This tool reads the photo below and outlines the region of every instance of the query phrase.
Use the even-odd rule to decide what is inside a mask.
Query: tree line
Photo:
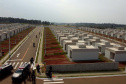
[[[98,23],[100,24],[94,23],[75,23],[75,26],[79,27],[80,26],[88,27],[95,28],[103,29],[108,28],[114,28],[112,29],[119,27],[126,27],[126,25],[121,24],[107,23],[100,23],[102,24]]]
[[[49,25],[54,23],[51,23],[48,21],[35,20],[31,20],[20,18],[6,17],[0,17],[0,23],[21,23],[34,24],[38,24]]]

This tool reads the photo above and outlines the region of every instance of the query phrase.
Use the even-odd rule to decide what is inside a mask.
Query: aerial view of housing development
[[[125,0],[1,0],[0,3],[0,84],[125,84],[126,82],[126,13],[126,9]]]

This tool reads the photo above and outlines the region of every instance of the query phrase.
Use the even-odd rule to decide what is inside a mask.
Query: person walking
[[[31,82],[31,71],[29,69],[28,73],[28,77]]]
[[[35,84],[36,80],[36,78],[34,70],[33,69],[31,77],[32,79],[32,84]]]

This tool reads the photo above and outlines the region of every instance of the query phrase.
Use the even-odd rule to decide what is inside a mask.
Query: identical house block
[[[99,53],[104,54],[106,58],[110,59],[117,62],[120,61],[126,61],[126,49],[123,47],[114,43],[110,43],[110,42],[103,39],[98,38],[97,36],[93,36],[90,34],[86,32],[83,32],[74,28],[59,27],[55,27],[51,26],[50,29],[51,29],[53,33],[56,37],[60,44],[63,48],[63,50],[67,52],[67,55],[70,60],[74,61],[91,60],[99,60],[98,55],[99,57]]]

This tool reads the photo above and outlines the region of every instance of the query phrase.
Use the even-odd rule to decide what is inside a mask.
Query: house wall
[[[14,35],[14,31],[11,31],[10,35],[13,36]]]
[[[107,63],[86,63],[72,64],[57,65],[52,65],[51,64],[52,68],[52,72],[75,72],[80,71],[78,72],[83,71],[94,71],[109,70],[117,70],[118,68],[118,62],[109,62]],[[47,65],[46,66],[46,70],[48,70],[50,66],[50,65]]]
[[[115,61],[117,62],[122,61],[126,61],[126,53],[122,53],[124,54],[115,54]]]
[[[75,52],[77,51],[73,52],[72,53],[72,59],[73,61],[84,60],[98,60],[98,57],[99,53],[98,52],[94,52],[89,50],[88,52]]]
[[[110,59],[110,51],[106,49],[105,52],[105,57],[109,59]]]
[[[108,47],[114,47],[111,45],[108,46],[104,45],[106,46],[101,46],[101,53],[104,54],[105,54],[105,48]]]
[[[1,41],[4,41],[4,35],[2,33],[1,37]]]
[[[68,52],[68,46],[71,45],[76,45],[75,41],[74,43],[67,43],[66,46],[66,52]],[[65,45],[64,48],[65,50]]]

